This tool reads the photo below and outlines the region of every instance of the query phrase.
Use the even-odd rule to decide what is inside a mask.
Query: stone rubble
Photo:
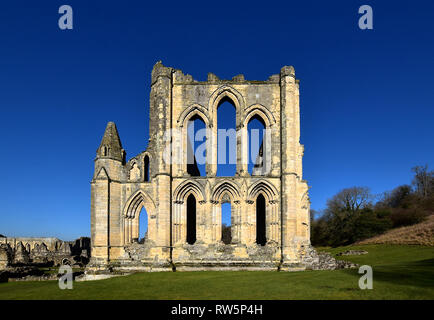
[[[368,252],[364,250],[346,250],[348,251],[341,252],[337,254],[337,256],[354,255],[361,255],[368,254]]]

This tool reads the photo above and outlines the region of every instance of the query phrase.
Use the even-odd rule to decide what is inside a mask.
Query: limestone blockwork
[[[308,185],[302,178],[303,146],[300,142],[299,82],[295,77],[294,68],[286,66],[266,81],[247,81],[241,74],[230,80],[221,80],[210,72],[207,81],[197,81],[179,70],[165,66],[160,61],[153,67],[150,97],[150,136],[147,150],[127,161],[115,124],[108,123],[95,160],[95,172],[91,182],[91,268],[113,268],[143,270],[268,270],[297,270],[305,268],[306,254],[310,249],[310,227]],[[230,101],[236,109],[236,140],[237,160],[235,177],[217,177],[217,108],[224,101]],[[188,148],[187,125],[191,119],[202,119],[209,132],[206,137],[206,177],[189,174],[187,163]],[[252,118],[260,119],[269,133],[264,136],[257,165],[251,175],[247,169],[247,125]],[[231,244],[222,243],[222,217],[221,204],[231,202]],[[145,243],[139,243],[139,216],[143,206],[149,219]],[[168,138],[170,130],[179,133]]]

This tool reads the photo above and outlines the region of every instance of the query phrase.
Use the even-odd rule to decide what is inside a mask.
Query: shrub
[[[390,218],[393,224],[394,228],[398,227],[407,226],[422,222],[426,218],[428,214],[426,211],[417,207],[411,208],[396,208],[392,209],[392,213],[390,214]]]

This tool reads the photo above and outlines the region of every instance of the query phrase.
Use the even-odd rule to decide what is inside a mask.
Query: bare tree
[[[387,207],[396,208],[403,205],[404,202],[411,196],[412,190],[411,186],[409,185],[402,185],[397,187],[391,191],[387,191],[383,193],[381,198],[379,200],[376,205],[376,207]]]
[[[428,171],[428,165],[424,165],[426,166],[416,166],[412,168],[412,170],[415,174],[412,184],[415,186],[416,191],[421,197],[426,198],[433,192],[434,186],[434,171]]]
[[[346,213],[353,214],[363,209],[371,206],[373,197],[370,192],[370,189],[366,187],[353,187],[344,189],[327,201],[327,212],[334,214]]]

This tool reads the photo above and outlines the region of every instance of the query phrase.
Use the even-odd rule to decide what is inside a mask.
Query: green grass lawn
[[[434,299],[434,248],[420,246],[365,245],[337,248],[319,248],[334,253],[350,249],[366,249],[369,254],[360,256],[344,256],[343,259],[352,261],[361,265],[365,264],[373,267],[373,290],[361,290],[358,286],[359,275],[357,269],[329,271],[275,272],[182,272],[140,273],[105,280],[82,282],[75,282],[73,290],[60,290],[56,281],[36,282],[18,282],[0,283],[0,299]]]

